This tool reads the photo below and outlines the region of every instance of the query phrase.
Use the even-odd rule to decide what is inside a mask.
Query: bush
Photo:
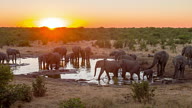
[[[17,101],[19,100],[27,102],[30,102],[32,99],[32,95],[31,88],[28,86],[24,84],[20,84],[16,85],[8,85],[5,87],[1,89],[0,90],[0,108],[8,108]]]
[[[18,97],[18,99],[22,101],[29,102],[32,100],[32,92],[31,87],[26,85],[27,84],[18,84],[17,86],[16,84],[15,91],[17,93]]]
[[[13,71],[12,73],[11,69],[9,65],[0,65],[0,88],[1,88],[7,85],[13,78]]]
[[[134,100],[139,102],[144,103],[149,102],[147,103],[152,102],[150,101],[154,99],[152,98],[156,95],[154,94],[155,88],[150,88],[148,82],[147,81],[143,81],[140,83],[136,83],[132,84],[131,91],[132,89],[132,94],[131,94]]]
[[[117,48],[123,48],[123,43],[125,43],[121,40],[116,40],[114,43],[114,47]]]
[[[163,49],[166,49],[166,46],[165,45],[161,45],[162,50]]]
[[[95,46],[96,45],[101,48],[111,48],[111,44],[109,40],[98,40],[95,42]]]
[[[159,42],[157,39],[151,37],[147,39],[147,43],[145,44],[150,44],[150,45],[155,47]]]
[[[125,40],[125,45],[123,46],[128,47],[129,47],[130,50],[135,51],[136,49],[134,45],[136,44],[136,41],[133,39],[129,39],[131,40]]]
[[[176,46],[177,45],[173,44],[170,46],[170,51],[171,49],[172,53],[176,53]]]
[[[26,46],[30,47],[31,46],[29,41],[25,40],[22,40],[18,42],[17,45],[17,46],[22,47],[26,47]]]
[[[40,77],[35,78],[37,79],[32,83],[33,91],[33,95],[36,97],[43,97],[45,95],[46,91],[45,83],[43,78],[39,76]]]
[[[141,42],[139,45],[139,49],[142,50],[148,51],[147,46],[145,42]]]
[[[60,102],[59,107],[60,108],[85,108],[85,105],[81,102],[80,98],[71,98],[71,99],[64,101]]]

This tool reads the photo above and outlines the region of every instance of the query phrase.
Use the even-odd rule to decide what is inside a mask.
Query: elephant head
[[[154,56],[154,58],[152,64],[148,69],[150,69],[154,67],[160,60],[161,59],[161,55],[157,54]]]

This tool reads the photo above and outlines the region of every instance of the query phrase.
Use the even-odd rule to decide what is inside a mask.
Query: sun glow
[[[53,29],[59,27],[67,27],[68,26],[68,22],[67,21],[60,18],[46,18],[39,21],[39,27],[47,27],[51,29]]]

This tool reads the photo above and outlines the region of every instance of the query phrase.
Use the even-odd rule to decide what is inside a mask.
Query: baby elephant
[[[145,75],[146,76],[148,80],[152,79],[154,71],[153,69],[146,69],[148,70],[144,70],[143,73],[143,80]]]

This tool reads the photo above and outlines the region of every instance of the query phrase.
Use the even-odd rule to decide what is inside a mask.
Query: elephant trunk
[[[146,69],[151,69],[152,68],[156,65],[158,60],[156,59],[158,58],[154,58],[152,65]]]
[[[96,75],[97,65],[96,63],[95,67],[94,78]]]

